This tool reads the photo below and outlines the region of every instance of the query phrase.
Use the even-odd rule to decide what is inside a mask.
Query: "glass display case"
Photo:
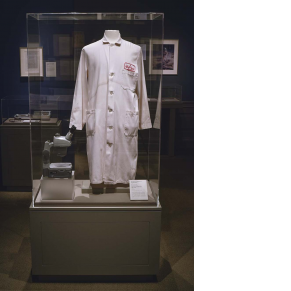
[[[152,206],[159,206],[159,179],[160,127],[157,123],[159,119],[161,107],[153,100],[158,100],[161,83],[162,71],[151,75],[150,66],[155,66],[162,55],[162,45],[152,45],[153,39],[163,39],[163,15],[158,13],[130,14],[102,14],[98,13],[86,14],[69,13],[71,14],[27,14],[28,40],[28,52],[29,100],[32,128],[35,117],[42,116],[36,120],[42,120],[36,131],[32,129],[31,134],[33,178],[33,207],[39,207],[59,204],[70,207],[79,206],[97,207],[106,204],[129,207],[137,205]],[[44,151],[46,139],[52,143],[55,135],[65,136],[73,124],[69,119],[74,118],[72,113],[74,98],[78,94],[76,90],[78,82],[84,83],[84,80],[78,79],[78,71],[83,49],[98,47],[98,41],[101,43],[106,29],[119,29],[123,43],[115,48],[127,50],[126,46],[135,46],[131,54],[135,54],[141,50],[142,58],[138,75],[144,75],[144,89],[147,94],[146,105],[138,105],[141,110],[139,115],[145,114],[148,106],[150,114],[150,125],[140,131],[133,137],[128,137],[113,133],[115,143],[112,147],[111,154],[116,157],[112,160],[106,156],[107,146],[94,146],[89,152],[90,156],[88,160],[88,139],[88,121],[93,115],[88,115],[77,130],[65,155],[60,154],[54,145],[50,150],[50,163],[72,164],[76,186],[73,200],[66,201],[46,200],[42,199],[41,187],[40,183],[43,177],[44,157]],[[114,67],[117,81],[113,78],[110,86],[111,77],[103,78],[109,82],[100,94],[119,112],[128,98],[137,98],[131,102],[144,102],[137,93],[133,93],[135,89],[133,84],[128,83],[127,79],[135,78],[135,72],[131,71],[136,65],[131,68],[124,67],[130,62],[131,57],[124,57],[117,52],[115,57],[124,59],[104,62],[98,69],[98,74],[107,74],[108,64]],[[129,180],[143,180],[147,181],[149,201],[131,201],[129,193]],[[94,130],[104,128],[108,122],[105,106],[96,104],[84,99],[79,102],[90,102],[85,106],[87,111],[94,110],[99,110],[100,118],[94,113]],[[119,127],[120,123],[125,125],[133,120],[127,111],[131,110],[130,105],[126,104],[125,112],[116,115],[112,125]],[[59,124],[59,132],[48,133],[47,123]],[[105,91],[111,86],[115,87],[116,93],[112,101]],[[98,135],[99,140],[109,140],[112,133],[105,131]],[[90,195],[95,193],[102,194],[115,193],[115,199],[106,199],[107,195]],[[124,142],[138,144],[136,154],[130,145],[124,145]],[[43,64],[39,64],[38,48],[42,50]],[[97,91],[89,97],[98,99],[97,103],[102,103]],[[98,85],[87,90],[99,90],[103,85]],[[111,163],[105,170],[99,163]],[[101,48],[109,49],[107,44],[103,42]],[[95,69],[94,62],[91,66],[92,75]],[[98,170],[104,173],[94,173],[95,166]],[[92,179],[93,174],[98,175],[98,179]],[[128,91],[123,85],[129,85]],[[123,174],[119,171],[132,172]],[[109,181],[104,175],[110,176]],[[103,150],[102,155],[97,151]],[[127,155],[126,160],[121,157]],[[135,166],[135,153],[137,162]],[[143,82],[141,77],[138,82]],[[37,71],[41,73],[37,77]]]
[[[27,18],[27,65],[29,85],[29,111],[31,134],[32,182],[33,186],[31,212],[33,275],[63,274],[67,275],[90,274],[153,274],[157,272],[159,248],[160,216],[156,216],[161,209],[159,201],[160,141],[160,127],[162,70],[152,70],[162,59],[162,44],[154,44],[153,40],[163,40],[163,13],[28,13]],[[80,249],[80,235],[76,236],[74,232],[68,234],[68,222],[73,223],[76,230],[88,239],[101,244],[97,253],[89,246]],[[112,231],[107,238],[103,231],[102,238],[92,236],[96,229],[100,232],[105,222],[111,222]],[[75,247],[71,247],[72,254],[67,248],[60,249],[65,237],[60,238],[63,231]],[[81,270],[71,261],[72,257],[89,267]],[[86,232],[82,226],[84,219],[91,225]],[[100,262],[98,266],[92,263],[93,257]],[[101,211],[108,218],[104,220],[100,218]],[[54,252],[57,244],[59,249],[57,257]],[[124,233],[130,234],[131,239],[126,239]],[[40,259],[40,245],[44,248]],[[74,213],[74,219],[69,218],[69,213]],[[38,126],[34,125],[34,120],[38,120]],[[51,221],[58,224],[46,224]],[[149,218],[144,218],[146,212]]]

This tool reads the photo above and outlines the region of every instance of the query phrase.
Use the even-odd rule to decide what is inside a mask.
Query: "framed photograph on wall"
[[[150,51],[149,58],[150,56],[149,67],[149,74],[160,74],[162,69],[164,75],[178,75],[178,52],[179,40],[163,39],[165,40],[151,40],[150,47]]]
[[[21,77],[28,77],[28,67],[29,69],[29,75],[32,76],[38,76],[43,77],[43,48],[41,47],[31,48],[27,49],[27,47],[20,47],[20,73]]]

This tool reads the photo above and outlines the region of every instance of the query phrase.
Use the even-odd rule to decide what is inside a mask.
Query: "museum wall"
[[[28,77],[20,77],[20,56],[19,47],[27,47],[26,26],[26,13],[33,12],[65,12],[74,9],[74,4],[72,0],[52,1],[31,1],[25,0],[21,1],[17,0],[12,0],[10,1],[1,1],[1,11],[3,12],[0,21],[0,31],[2,39],[0,49],[0,54],[1,66],[0,77],[2,84],[0,91],[0,97],[1,99],[6,96],[15,95],[20,95],[28,98]]]
[[[164,12],[165,16],[164,29],[164,39],[179,39],[178,75],[168,75],[163,77],[163,84],[177,84],[182,86],[182,98],[183,104],[182,108],[177,111],[176,124],[176,154],[192,154],[193,142],[193,109],[194,89],[193,82],[194,78],[193,67],[194,58],[193,51],[193,1],[178,1],[174,3],[170,1],[117,1],[65,0],[59,1],[53,0],[48,2],[37,0],[30,1],[26,0],[11,0],[9,1],[1,1],[0,5],[2,13],[0,21],[0,29],[2,40],[0,48],[0,58],[1,64],[0,76],[1,80],[0,95],[1,99],[7,96],[16,95],[28,99],[28,77],[20,77],[20,58],[19,47],[27,47],[26,28],[26,13],[39,12],[68,12],[72,11],[85,12],[149,12],[153,11],[160,12]],[[169,121],[169,114],[167,110],[163,110],[162,116],[165,129],[162,134],[162,154],[166,154],[168,147],[168,137],[166,128]],[[0,190],[2,183],[2,173],[0,176]],[[0,103],[0,108],[2,113],[2,108]]]
[[[177,84],[181,85],[183,90],[182,97],[182,101],[193,101],[194,92],[193,83],[194,74],[193,69],[194,56],[193,53],[193,3],[190,1],[176,1],[173,9],[173,2],[164,0],[160,1],[102,1],[80,0],[44,1],[13,0],[9,1],[1,1],[1,11],[3,11],[0,21],[0,29],[2,40],[0,48],[1,69],[0,74],[2,84],[1,89],[1,98],[8,95],[21,95],[28,96],[27,77],[20,77],[19,47],[26,47],[26,12],[66,12],[70,11],[87,12],[147,12],[151,11],[164,12],[165,16],[164,29],[164,39],[179,39],[179,48],[178,75],[164,76],[163,80],[164,84]]]

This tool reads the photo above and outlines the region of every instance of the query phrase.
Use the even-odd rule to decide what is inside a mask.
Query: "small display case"
[[[12,125],[16,124],[19,125],[21,124],[26,125],[24,124],[29,125],[29,101],[28,96],[16,95],[9,95],[1,99],[1,124]]]
[[[171,84],[169,85],[163,84],[162,91],[162,101],[168,101],[181,102],[182,98],[182,86],[177,84]]]
[[[48,97],[49,96],[45,95],[39,96],[44,104],[41,106],[38,104],[37,106],[33,105],[33,100],[35,96],[31,96],[31,103],[28,96],[22,95],[10,95],[12,96],[7,96],[1,99],[1,123],[6,125],[29,126],[32,124],[36,125],[39,124],[55,124],[59,121],[58,114],[59,111],[57,107],[59,103],[58,96],[54,96],[54,98],[50,98],[50,102],[54,104],[54,106],[48,105],[52,110],[45,110],[44,103],[45,105]],[[41,107],[44,110],[40,110]]]
[[[40,147],[46,139],[50,139],[57,132],[61,132],[61,122],[58,117],[58,110],[50,111],[50,114],[45,110],[45,118],[41,118],[44,112],[34,108],[30,110],[30,104],[28,96],[14,95],[10,95],[1,99],[1,123],[0,127],[1,133],[2,184],[8,189],[31,191],[32,180],[31,155],[31,134],[35,135],[40,133],[40,128],[45,129],[38,139],[33,142],[32,147]],[[41,173],[41,169],[38,164],[37,160],[33,160],[34,164],[33,170],[37,173]]]

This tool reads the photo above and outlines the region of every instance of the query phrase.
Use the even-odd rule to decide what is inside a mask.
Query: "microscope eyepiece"
[[[69,130],[69,131],[65,137],[67,140],[71,141],[72,138],[75,131],[76,131],[76,127],[73,125],[72,126]]]

